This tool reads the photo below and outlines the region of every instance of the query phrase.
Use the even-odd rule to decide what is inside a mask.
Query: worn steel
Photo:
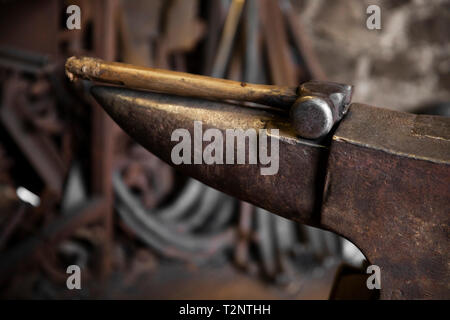
[[[321,81],[311,81],[303,84],[299,87],[299,97],[290,109],[290,118],[296,121],[291,121],[294,128],[295,132],[300,133],[303,138],[313,139],[324,136],[330,132],[332,128],[344,115],[347,111],[348,106],[351,100],[352,92],[352,86],[348,85]]]
[[[359,104],[352,104],[348,113],[333,136],[327,168],[320,222],[322,226],[345,236],[359,247],[371,263],[381,267],[381,299],[421,299],[428,298],[439,299],[450,298],[449,210],[450,202],[450,118],[402,113]]]
[[[131,88],[144,89],[158,92],[190,97],[196,97],[215,100],[230,100],[251,102],[291,111],[291,122],[296,133],[303,138],[314,139],[320,138],[327,134],[331,129],[342,117],[351,99],[352,86],[328,82],[313,81],[297,87],[253,84],[159,69],[139,67],[115,62],[108,62],[98,59],[86,57],[70,57],[65,64],[68,77],[72,79],[77,77],[120,85]],[[310,97],[316,98],[311,101]]]
[[[242,164],[216,165],[183,165],[177,166],[193,177],[217,189],[230,193],[234,196],[272,211],[276,211],[281,215],[304,223],[313,224],[313,213],[317,204],[316,186],[320,160],[326,150],[323,145],[298,138],[293,131],[288,119],[260,109],[252,108],[244,108],[236,105],[209,101],[198,99],[135,91],[116,87],[94,87],[92,91],[97,100],[103,105],[112,118],[131,136],[166,162],[171,163],[171,151],[176,142],[171,142],[171,133],[178,128],[184,128],[194,135],[194,121],[202,121],[204,130],[214,127],[222,131],[225,137],[225,130],[234,128],[253,129],[275,128],[280,130],[281,135],[274,138],[279,140],[280,154],[286,155],[280,158],[278,174],[271,176],[260,176],[260,165]],[[300,176],[304,179],[293,180],[292,176]],[[273,188],[273,186],[285,186],[285,191],[281,188]],[[284,204],[279,208],[280,198]],[[269,189],[272,197],[266,196]]]
[[[381,298],[449,298],[449,250],[448,246],[449,224],[448,214],[450,187],[450,119],[433,116],[420,116],[381,109],[353,103],[332,138],[330,145],[322,145],[298,138],[294,133],[286,117],[264,110],[245,108],[230,104],[137,91],[113,87],[94,87],[92,92],[111,117],[138,142],[170,164],[170,155],[174,142],[170,141],[171,133],[177,128],[186,128],[193,134],[193,121],[202,121],[205,127],[223,130],[230,128],[279,128],[280,162],[278,175],[260,176],[259,165],[181,165],[176,167],[185,173],[213,187],[272,212],[299,222],[333,231],[349,239],[363,251],[370,263],[380,266],[382,274]]]

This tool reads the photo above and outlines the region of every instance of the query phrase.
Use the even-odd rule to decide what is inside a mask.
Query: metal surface
[[[280,129],[280,135],[272,138],[279,140],[280,158],[278,174],[270,176],[260,176],[260,165],[241,164],[217,165],[190,165],[182,164],[177,167],[189,175],[215,188],[288,218],[304,223],[314,225],[314,212],[317,206],[316,199],[317,175],[320,175],[319,164],[327,149],[322,145],[297,138],[289,123],[289,119],[255,108],[245,108],[230,104],[137,91],[114,87],[94,87],[92,93],[113,119],[133,138],[166,162],[170,164],[172,147],[177,143],[171,141],[171,133],[178,128],[185,128],[194,136],[194,121],[202,121],[204,130],[217,127],[225,136],[225,129],[240,128],[244,130],[272,128]],[[272,196],[266,197],[269,189]],[[267,136],[272,136],[270,130]],[[280,200],[284,204],[280,207]]]
[[[341,120],[346,112],[352,96],[352,86],[348,85],[322,81],[311,81],[303,84],[299,87],[299,97],[290,109],[290,117],[295,132],[300,133],[302,137],[310,139],[316,139],[324,136],[330,132],[334,124]]]
[[[402,113],[353,103],[333,137],[328,164],[321,217],[321,225],[346,237],[359,247],[371,263],[381,267],[382,286],[381,299],[397,299],[450,298],[449,240],[450,176],[450,118]]]
[[[223,130],[231,128],[279,128],[280,162],[278,175],[260,176],[259,165],[181,165],[177,167],[187,174],[213,187],[289,219],[336,232],[351,240],[364,252],[370,263],[377,264],[382,270],[382,298],[449,298],[448,242],[449,225],[448,221],[450,168],[450,119],[431,116],[419,116],[354,104],[338,128],[328,147],[297,138],[293,132],[287,119],[282,116],[263,110],[244,108],[229,104],[143,92],[111,87],[94,87],[92,93],[115,121],[138,142],[170,164],[170,155],[173,144],[170,140],[171,133],[177,128],[187,128],[193,135],[193,121],[202,121],[205,127]],[[267,272],[273,272],[273,265],[266,264]],[[270,251],[261,252],[266,258]]]
[[[120,178],[119,173],[115,172],[113,179],[113,183],[118,199],[120,202],[117,208],[121,216],[128,225],[151,247],[169,257],[198,263],[205,260],[214,254],[231,246],[234,235],[234,230],[230,228],[224,230],[216,235],[193,236],[184,230],[180,230],[178,225],[163,224],[164,220],[159,216],[158,212],[147,212],[136,199]],[[231,210],[230,206],[225,205],[224,210]],[[225,212],[218,210],[217,214],[226,214]],[[210,202],[207,209],[211,210]],[[165,210],[170,210],[170,207]],[[212,189],[210,190],[218,192]]]
[[[230,55],[233,41],[236,35],[236,32],[240,17],[242,13],[245,2],[245,0],[233,0],[230,6],[222,35],[219,46],[213,66],[212,73],[211,72],[212,77],[217,77],[222,78],[225,73]]]

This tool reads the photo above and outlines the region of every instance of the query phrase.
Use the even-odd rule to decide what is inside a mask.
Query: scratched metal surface
[[[450,291],[448,285],[450,277],[449,259],[450,205],[450,118],[409,114],[374,108],[364,105],[352,104],[348,114],[336,132],[331,143],[321,217],[322,224],[349,239],[359,247],[370,262],[381,267],[383,283],[380,297],[387,299],[399,299],[450,298]]]

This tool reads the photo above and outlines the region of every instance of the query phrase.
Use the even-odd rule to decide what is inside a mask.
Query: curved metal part
[[[312,139],[317,139],[327,135],[335,124],[339,122],[346,113],[352,97],[353,87],[350,85],[332,82],[312,80],[304,83],[299,87],[299,97],[291,107],[290,112],[291,122],[297,134],[303,138]]]
[[[236,208],[236,203],[235,199],[228,196],[229,195],[222,194],[222,201],[219,203],[220,207],[216,213],[217,214],[208,225],[208,230],[216,231],[222,228],[228,223],[229,223],[232,218]]]
[[[232,243],[235,237],[233,229],[226,229],[217,234],[211,235],[197,235],[194,237],[189,234],[177,231],[146,211],[142,206],[138,199],[136,199],[121,178],[119,172],[113,173],[113,185],[119,201],[117,205],[118,211],[125,223],[131,227],[143,241],[156,250],[170,257],[180,258],[186,260],[195,260],[199,261],[207,259],[214,253],[228,248]]]
[[[207,186],[198,181],[194,179],[189,179],[181,194],[175,201],[171,206],[161,208],[155,213],[164,220],[168,221],[172,220],[176,220],[182,217],[189,212],[198,200],[199,198],[204,192]]]
[[[317,225],[318,194],[321,182],[318,178],[322,172],[319,167],[327,150],[323,145],[296,137],[287,118],[255,108],[244,108],[231,104],[131,90],[123,88],[98,86],[92,88],[92,93],[107,112],[129,135],[149,150],[168,163],[172,165],[171,155],[172,149],[177,143],[170,140],[174,130],[181,128],[186,129],[194,139],[194,121],[201,121],[204,130],[216,127],[222,134],[226,145],[226,129],[253,129],[257,132],[261,129],[279,129],[279,136],[269,130],[267,136],[279,143],[278,172],[273,175],[261,175],[261,169],[266,165],[256,164],[183,164],[176,166],[180,170],[212,187],[292,220],[311,225]],[[202,150],[207,145],[203,141]],[[266,193],[270,190],[270,196]]]
[[[199,207],[194,209],[194,214],[190,215],[187,219],[177,222],[177,230],[184,232],[196,229],[203,225],[208,219],[210,215],[214,213],[217,205],[221,197],[221,192],[211,188],[205,188],[205,192],[201,196]]]
[[[216,231],[227,222],[230,218],[233,212],[234,205],[233,200],[222,193],[218,191],[208,187],[208,190],[213,190],[220,195],[217,197],[213,196],[211,200],[203,198],[204,204],[202,202],[202,208],[196,212],[192,219],[186,222],[181,223],[184,229],[189,230],[196,230],[204,228],[206,224],[207,225],[206,229],[210,231]],[[212,216],[214,221],[211,222],[211,218]],[[206,204],[210,204],[209,206]]]

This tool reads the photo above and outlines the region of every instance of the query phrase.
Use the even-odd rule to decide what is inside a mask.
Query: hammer
[[[88,57],[70,57],[66,63],[66,71],[69,79],[79,78],[109,83],[139,89],[174,95],[200,98],[212,100],[230,100],[251,102],[289,111],[291,124],[295,132],[299,137],[309,139],[318,139],[327,135],[335,124],[342,119],[347,110],[351,99],[352,91],[352,85],[321,81],[312,81],[304,83],[297,87],[253,84],[186,73],[145,67],[141,67],[115,62],[107,62],[100,59]]]

